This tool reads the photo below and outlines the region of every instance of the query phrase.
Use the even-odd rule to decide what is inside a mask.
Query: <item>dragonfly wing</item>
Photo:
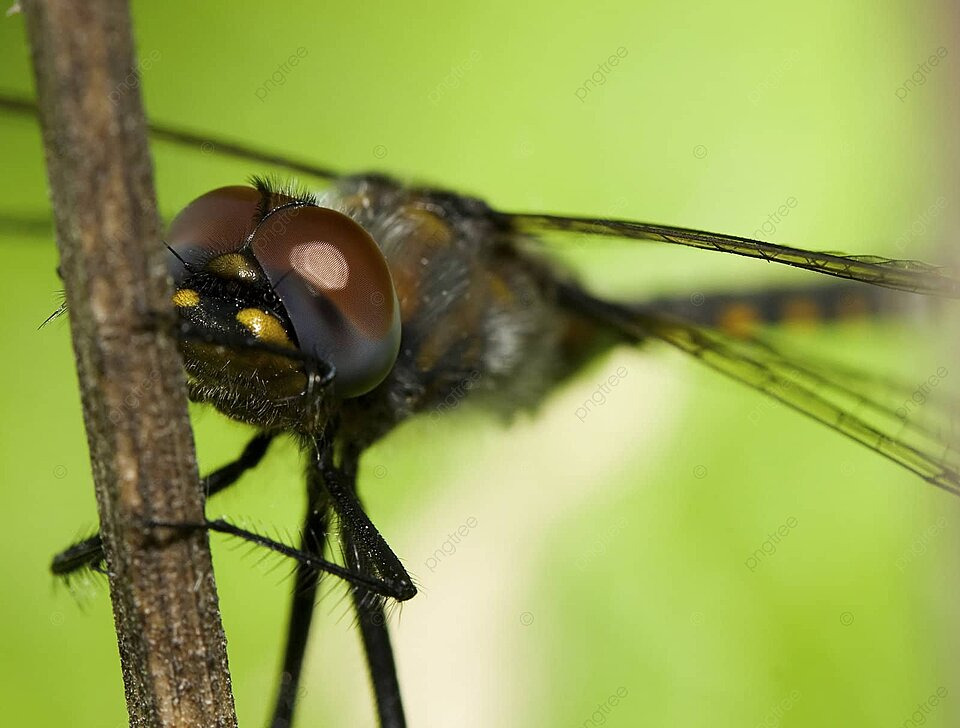
[[[853,256],[835,252],[817,252],[740,237],[684,228],[631,221],[523,213],[519,214],[502,214],[502,223],[516,234],[539,237],[555,234],[575,234],[659,242],[722,252],[759,259],[847,279],[860,281],[894,289],[951,298],[960,298],[960,280],[945,269],[918,261],[890,259],[873,256]]]
[[[204,153],[211,153],[282,168],[314,177],[326,179],[334,179],[341,175],[331,169],[314,164],[303,159],[279,154],[272,154],[248,145],[235,142],[209,134],[196,133],[180,128],[150,121],[148,128],[152,138]],[[34,101],[18,96],[0,93],[0,109],[25,117],[37,117],[37,107]]]
[[[802,361],[805,369],[813,376],[833,386],[841,387],[863,402],[863,406],[893,414],[901,419],[908,419],[904,402],[916,401],[921,383],[907,381],[890,373],[866,371],[824,355],[798,351],[780,337],[757,336],[755,340],[758,345],[770,349],[775,349],[778,356],[794,361]],[[913,418],[910,423],[919,430],[925,430],[936,436],[950,428],[960,412],[960,400],[955,393],[941,390],[937,391],[937,396],[923,399],[924,412],[930,412],[929,423]],[[933,375],[939,380],[945,376],[946,368],[941,366]]]
[[[561,303],[618,331],[628,340],[637,342],[658,339],[696,358],[717,371],[768,395],[877,452],[922,477],[925,481],[956,495],[960,495],[960,462],[950,432],[922,427],[898,415],[895,409],[860,389],[847,386],[848,376],[830,376],[818,365],[807,366],[801,359],[784,356],[770,344],[755,338],[734,338],[711,328],[695,325],[678,318],[640,310],[598,299],[576,287],[565,285],[561,287]]]
[[[941,268],[918,261],[889,259],[873,256],[852,256],[834,252],[817,252],[745,238],[685,228],[621,220],[565,216],[534,213],[513,214],[489,211],[501,226],[514,233],[537,236],[559,233],[579,234],[661,242],[735,254],[895,289],[953,298],[960,298],[960,280]],[[150,132],[153,137],[176,145],[278,167],[315,177],[331,180],[341,176],[333,170],[290,156],[266,153],[250,146],[157,123],[150,123]],[[33,101],[0,93],[0,109],[24,116],[35,116],[37,111]]]

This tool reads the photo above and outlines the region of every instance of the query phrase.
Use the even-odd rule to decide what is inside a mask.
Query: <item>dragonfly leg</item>
[[[247,471],[257,466],[261,462],[275,434],[271,433],[258,433],[248,443],[238,458],[201,479],[201,485],[207,497],[214,495],[233,484]],[[104,559],[101,536],[97,534],[76,543],[55,555],[51,564],[52,573],[59,576],[67,576],[83,568],[91,568],[102,570],[101,565]]]
[[[297,567],[295,587],[291,602],[282,670],[270,725],[271,728],[287,728],[291,726],[298,695],[305,651],[312,621],[320,572],[311,565],[299,559]],[[311,496],[302,534],[301,548],[305,552],[322,557],[329,519],[328,510],[315,497]]]
[[[349,456],[345,464],[333,466],[327,443],[317,440],[311,450],[307,472],[308,507],[299,549],[219,519],[196,523],[148,521],[146,526],[184,530],[202,529],[231,535],[296,560],[296,585],[292,599],[281,677],[270,728],[290,728],[294,715],[320,574],[327,573],[344,580],[350,587],[383,728],[403,728],[405,721],[395,666],[384,613],[385,600],[390,598],[402,601],[412,598],[417,591],[409,575],[366,515],[356,495],[356,455]],[[332,514],[337,518],[345,561],[343,567],[323,557]]]
[[[381,728],[403,728],[406,724],[394,657],[386,622],[384,598],[362,588],[353,589],[352,596],[357,615],[369,671],[374,690]],[[350,569],[359,570],[364,569],[363,539],[357,538],[354,529],[346,527],[344,537],[345,562]],[[335,500],[340,499],[351,500],[359,512],[363,512],[356,494],[356,477],[354,471],[347,475],[347,482],[332,484],[331,492]],[[412,582],[386,544],[382,543],[399,570],[394,573],[412,589]],[[351,506],[341,503],[341,511]]]
[[[352,582],[351,594],[357,614],[382,728],[403,728],[405,721],[393,655],[384,614],[385,596],[405,601],[417,593],[411,579],[364,512],[356,494],[356,454],[352,455],[339,467],[332,466],[330,450],[317,442],[308,472],[309,506],[302,544],[305,550],[316,556],[321,556],[331,509],[339,520],[346,569],[357,575],[363,575],[364,581],[347,580]],[[282,677],[271,728],[289,728],[293,715],[317,586],[319,571],[308,562],[300,561],[297,571],[297,585],[293,599]]]

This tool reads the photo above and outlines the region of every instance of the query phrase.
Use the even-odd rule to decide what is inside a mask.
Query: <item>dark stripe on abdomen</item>
[[[747,292],[723,292],[659,298],[636,305],[638,310],[675,316],[702,325],[710,326],[735,335],[747,334],[757,327],[769,325],[797,325],[808,326],[837,321],[870,318],[927,318],[935,315],[938,305],[937,300],[915,294],[900,292],[861,283],[831,282],[803,287],[770,287]]]

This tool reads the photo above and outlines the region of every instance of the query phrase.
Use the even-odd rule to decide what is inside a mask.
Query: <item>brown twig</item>
[[[172,311],[159,230],[128,8],[123,0],[32,0],[23,3],[32,52],[51,191],[106,557],[128,709],[132,726],[236,726],[225,647],[206,533],[194,532],[158,541],[144,519],[197,522],[203,515],[181,366],[175,342],[148,312]]]

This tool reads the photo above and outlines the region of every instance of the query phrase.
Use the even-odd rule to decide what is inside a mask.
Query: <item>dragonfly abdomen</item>
[[[766,326],[775,325],[809,328],[829,323],[861,319],[896,318],[919,318],[931,315],[937,300],[922,296],[905,294],[856,282],[828,282],[801,287],[769,287],[746,292],[695,293],[690,295],[661,297],[637,305],[638,310],[680,317],[689,322],[718,329],[730,335],[747,336]]]

